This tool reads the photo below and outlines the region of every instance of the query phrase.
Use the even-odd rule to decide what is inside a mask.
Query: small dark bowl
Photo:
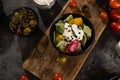
[[[14,33],[18,35],[24,36],[32,34],[37,28],[38,26],[38,17],[35,11],[32,9],[28,7],[20,7],[22,8],[18,8],[14,10],[13,11],[9,16],[9,24],[10,30]],[[26,35],[25,32],[25,28],[26,30]]]
[[[56,50],[61,53],[67,55],[73,56],[83,54],[84,53],[90,48],[95,36],[95,31],[93,25],[89,20],[89,19],[79,14],[74,13],[67,13],[69,14],[65,14],[56,18],[51,26],[50,31],[50,38],[51,42]],[[70,15],[71,14],[72,14],[72,15],[75,19],[77,17],[81,17],[83,19],[83,23],[91,28],[92,32],[92,34],[91,38],[87,41],[85,45],[82,49],[82,51],[79,51],[75,53],[66,53],[59,50],[56,46],[56,45],[53,40],[54,40],[53,37],[53,33],[55,30],[55,25],[59,20],[63,20]]]

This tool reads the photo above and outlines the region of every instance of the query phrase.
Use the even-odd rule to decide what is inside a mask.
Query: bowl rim
[[[64,14],[60,16],[56,17],[56,18],[53,22],[50,27],[50,35],[49,33],[50,37],[50,40],[53,46],[58,52],[66,55],[73,56],[80,55],[87,52],[90,48],[92,45],[95,38],[95,30],[93,25],[90,20],[86,17],[80,14],[76,13],[68,13]],[[59,20],[64,18],[64,19],[69,15],[73,15],[73,17],[82,17],[84,23],[86,19],[87,20],[87,24],[89,24],[89,26],[92,30],[92,35],[89,41],[89,44],[84,46],[87,47],[82,51],[81,52],[79,51],[75,53],[66,53],[59,50],[56,46],[53,40],[53,32],[55,27],[55,23],[59,21]],[[88,41],[87,42],[88,44]]]

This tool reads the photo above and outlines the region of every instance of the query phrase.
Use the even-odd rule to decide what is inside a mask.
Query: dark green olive
[[[32,20],[28,23],[33,27],[35,27],[37,24],[36,20]]]
[[[25,28],[29,27],[29,24],[27,23],[23,23],[23,26],[21,27]]]
[[[31,28],[28,27],[23,30],[23,34],[26,35],[30,33],[31,32]]]
[[[20,17],[20,13],[18,12],[16,12],[14,13],[15,17]]]
[[[28,17],[30,20],[35,19],[35,16],[30,16]]]

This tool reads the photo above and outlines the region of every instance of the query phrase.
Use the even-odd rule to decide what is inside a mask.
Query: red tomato
[[[110,0],[109,3],[110,8],[111,8],[115,9],[120,8],[120,0]]]
[[[76,0],[71,0],[69,2],[69,6],[72,8],[78,7],[77,6]]]
[[[112,22],[110,26],[111,29],[116,32],[120,32],[120,22]]]
[[[101,19],[104,20],[108,18],[106,17],[108,17],[106,12],[101,12],[100,15]]]
[[[29,80],[28,76],[24,75],[20,77],[20,80]]]
[[[71,41],[67,47],[66,52],[68,53],[72,53],[77,51],[79,47],[79,43],[78,39],[74,39],[76,40]]]
[[[113,9],[110,13],[110,19],[114,21],[120,21],[120,8],[118,9]]]
[[[53,80],[62,80],[62,74],[55,73],[53,77]]]

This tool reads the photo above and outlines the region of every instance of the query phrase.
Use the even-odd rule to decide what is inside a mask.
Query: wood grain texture
[[[92,23],[94,25],[95,31],[95,39],[90,49],[85,53],[81,55],[75,56],[67,56],[66,55],[67,59],[66,63],[60,63],[56,62],[57,57],[61,56],[53,47],[49,39],[49,30],[51,26],[49,28],[46,32],[46,36],[45,34],[42,39],[38,44],[38,45],[31,53],[31,54],[26,60],[23,64],[23,68],[30,72],[39,78],[43,80],[52,80],[54,73],[61,73],[63,78],[62,80],[74,80],[76,76],[80,70],[82,66],[92,50],[95,46],[97,42],[100,37],[100,36],[104,30],[107,24],[107,22],[103,23],[103,22],[100,18],[100,12],[104,11],[95,3],[95,0],[77,0],[77,3],[78,7],[74,9],[72,9],[68,6],[69,0],[67,3],[63,8],[58,16],[63,15],[61,14],[72,13],[79,13],[89,18],[89,19]],[[83,5],[88,5],[89,9],[90,10],[86,13],[88,14],[83,14],[81,10]],[[65,56],[64,54],[63,56]]]

